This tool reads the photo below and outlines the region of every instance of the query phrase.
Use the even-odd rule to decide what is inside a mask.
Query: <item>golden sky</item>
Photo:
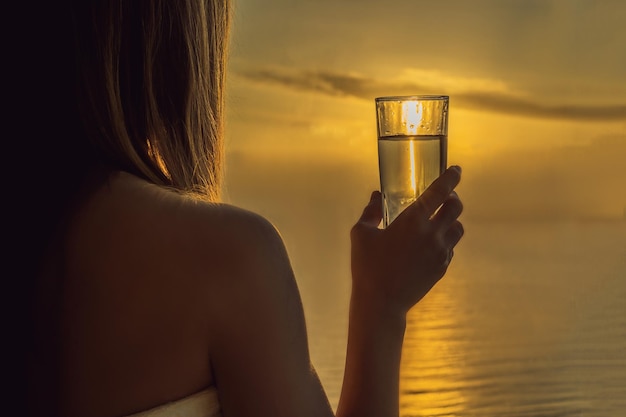
[[[626,155],[626,2],[619,0],[385,0],[235,0],[227,96],[227,147],[231,161],[247,159],[247,164],[229,163],[226,174],[235,189],[258,169],[269,169],[263,158],[324,163],[335,160],[367,167],[362,188],[376,187],[376,142],[374,98],[382,95],[450,94],[449,163],[461,164],[466,172],[462,189],[477,218],[497,216],[555,216],[564,211],[573,216],[626,216],[626,172],[623,161]]]

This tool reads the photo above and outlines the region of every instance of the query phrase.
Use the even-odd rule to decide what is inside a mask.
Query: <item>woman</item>
[[[23,192],[17,196],[23,203],[14,215],[27,220],[14,237],[17,254],[28,254],[15,290],[25,319],[19,331],[28,371],[25,381],[26,402],[32,415],[112,417],[141,413],[170,404],[162,416],[191,412],[204,416],[330,416],[334,415],[310,361],[303,312],[295,280],[281,237],[268,221],[253,213],[219,202],[225,60],[230,10],[227,0],[105,0],[54,4],[54,16],[29,30],[39,33],[31,49],[50,56],[32,91],[43,114],[22,132],[29,150],[27,163],[38,186],[38,193]],[[463,207],[453,190],[460,180],[460,169],[452,166],[386,230],[377,228],[382,216],[380,194],[376,191],[352,231],[352,290],[345,376],[337,416],[397,416],[398,388],[400,356],[407,312],[444,274],[464,230],[457,219]]]

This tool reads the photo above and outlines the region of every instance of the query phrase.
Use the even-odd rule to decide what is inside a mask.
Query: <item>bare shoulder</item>
[[[197,301],[207,305],[212,297],[229,296],[228,291],[242,292],[248,291],[252,280],[281,280],[287,284],[293,279],[288,257],[280,233],[268,220],[253,212],[227,204],[206,202],[159,187],[127,174],[120,174],[97,194],[84,212],[84,220],[78,231],[86,234],[75,247],[78,253],[89,252],[100,256],[79,256],[94,264],[84,266],[109,274],[113,277],[125,277],[125,284],[156,289],[162,288],[172,294],[186,291],[208,297]]]
[[[84,221],[81,226],[87,226],[88,232],[105,232],[109,235],[123,234],[125,238],[116,241],[115,247],[129,249],[131,244],[136,244],[138,249],[168,250],[168,257],[152,257],[152,262],[196,261],[198,265],[190,264],[191,269],[196,266],[205,267],[203,260],[215,267],[220,265],[226,252],[237,252],[232,255],[243,255],[247,249],[268,243],[280,246],[281,239],[277,231],[271,223],[258,214],[228,204],[207,202],[177,193],[152,184],[125,173],[121,173],[116,176],[94,196],[83,213]],[[185,265],[180,263],[177,268]]]

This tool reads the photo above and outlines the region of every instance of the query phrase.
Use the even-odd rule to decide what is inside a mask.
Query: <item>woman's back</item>
[[[214,384],[210,347],[211,331],[218,321],[227,320],[215,307],[217,293],[221,303],[229,303],[225,282],[237,278],[236,262],[249,244],[255,245],[254,238],[264,239],[257,230],[270,229],[258,216],[228,206],[200,202],[151,184],[125,173],[117,173],[82,205],[70,223],[63,243],[64,255],[55,266],[63,275],[51,274],[49,279],[63,280],[52,284],[61,285],[60,306],[61,409],[63,415],[109,416],[130,414],[190,395]],[[250,233],[249,227],[259,229]]]
[[[61,355],[63,364],[62,385],[63,406],[69,415],[98,415],[107,416],[127,414],[187,395],[211,384],[205,333],[196,331],[202,324],[195,310],[203,302],[200,288],[191,288],[183,256],[192,246],[184,204],[179,197],[148,185],[134,177],[122,173],[115,176],[83,205],[70,225],[66,239],[61,325],[62,333]]]

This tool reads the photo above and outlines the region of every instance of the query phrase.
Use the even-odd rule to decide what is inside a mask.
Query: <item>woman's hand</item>
[[[380,191],[372,193],[371,200],[351,232],[352,250],[353,299],[356,297],[369,308],[378,309],[378,313],[404,316],[413,305],[423,298],[445,273],[453,256],[453,250],[463,235],[464,231],[462,224],[457,220],[463,209],[461,201],[453,190],[460,183],[461,171],[460,167],[450,167],[412,204],[408,207],[385,229],[377,228],[382,218],[382,205]]]

